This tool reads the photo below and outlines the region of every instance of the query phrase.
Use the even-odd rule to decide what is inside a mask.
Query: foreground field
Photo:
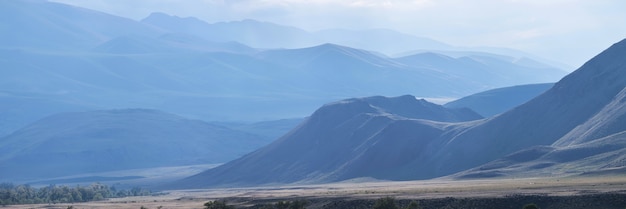
[[[602,177],[502,179],[496,180],[464,180],[460,181],[444,180],[411,181],[397,182],[349,182],[330,184],[268,187],[165,191],[163,195],[140,197],[117,198],[104,201],[82,203],[47,205],[49,204],[8,206],[4,208],[66,208],[70,206],[77,208],[157,208],[202,208],[206,201],[221,199],[240,208],[258,208],[259,205],[272,203],[281,200],[305,200],[309,202],[308,208],[369,208],[376,199],[383,197],[395,197],[401,206],[411,200],[417,200],[423,208],[481,208],[493,206],[493,208],[520,208],[527,203],[534,203],[547,205],[541,208],[626,208],[626,176]]]

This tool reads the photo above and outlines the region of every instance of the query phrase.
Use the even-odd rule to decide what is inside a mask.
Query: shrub
[[[417,202],[413,200],[414,201],[411,201],[407,207],[404,208],[406,209],[421,209],[421,208]]]
[[[531,204],[527,204],[522,208],[525,209],[540,209],[536,204],[532,203]]]
[[[377,200],[373,207],[373,209],[398,209],[398,207],[395,202],[395,199],[392,197],[386,197]]]
[[[217,201],[210,201],[204,204],[205,208],[206,209],[235,209],[235,207],[234,206],[230,206],[226,204],[226,201],[221,201],[215,200]]]

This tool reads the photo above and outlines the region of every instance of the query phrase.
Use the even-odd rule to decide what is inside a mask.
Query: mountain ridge
[[[208,185],[206,181],[223,184],[222,186],[238,186],[252,184],[327,182],[356,178],[364,172],[377,176],[391,175],[368,165],[370,153],[375,153],[387,146],[397,146],[402,147],[424,143],[414,139],[413,134],[435,136],[449,128],[449,123],[437,121],[464,121],[481,119],[479,115],[470,110],[454,111],[407,95],[393,98],[373,97],[349,99],[324,105],[292,131],[265,147],[236,160],[171,185],[178,188],[195,185]],[[399,159],[402,163],[409,163],[401,157],[420,153],[405,150],[386,157],[374,158],[382,165],[395,165]],[[388,143],[383,139],[392,135],[396,140]],[[392,178],[405,179],[405,174],[398,173]],[[397,129],[407,131],[412,134],[398,134]],[[243,172],[230,175],[232,170]],[[213,175],[222,176],[218,178],[207,177]],[[405,130],[407,126],[413,128]],[[361,139],[368,136],[367,140]]]
[[[299,127],[275,142],[246,156],[170,185],[179,188],[194,188],[214,186],[255,185],[282,183],[323,183],[363,177],[392,180],[410,180],[440,177],[475,168],[479,170],[477,176],[492,177],[502,175],[502,170],[480,167],[501,158],[508,158],[513,161],[522,162],[548,156],[566,162],[577,163],[572,165],[588,165],[589,161],[580,162],[579,160],[615,151],[610,144],[579,145],[582,149],[571,147],[549,147],[577,127],[590,121],[592,126],[602,119],[592,119],[600,113],[609,114],[605,109],[614,110],[619,113],[626,113],[623,109],[613,109],[625,102],[626,74],[626,61],[619,59],[626,54],[626,39],[613,45],[564,78],[547,91],[531,100],[506,112],[491,118],[457,123],[427,122],[422,119],[398,117],[393,115],[377,114],[377,109],[361,101],[332,103],[319,109]],[[592,136],[608,142],[621,139],[626,130],[620,124],[626,116],[619,115],[603,125],[606,129],[600,129]],[[610,155],[611,163],[626,158],[619,155]],[[536,164],[535,169],[548,168],[553,164]],[[355,148],[368,147],[360,152],[354,153]],[[576,142],[581,140],[575,138],[564,140]],[[587,155],[577,156],[571,153],[587,153]],[[503,166],[491,166],[497,168],[507,168],[506,162]],[[325,118],[335,114],[336,118]],[[297,151],[305,147],[307,151]],[[515,167],[520,164],[507,164]]]

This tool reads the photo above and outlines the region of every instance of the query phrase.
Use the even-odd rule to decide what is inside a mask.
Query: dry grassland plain
[[[384,197],[393,197],[399,200],[416,200],[450,198],[494,198],[521,195],[566,196],[574,196],[594,194],[626,194],[626,176],[600,176],[596,177],[542,178],[502,179],[478,180],[434,180],[412,181],[376,182],[348,182],[328,184],[243,188],[231,188],[163,191],[161,195],[138,197],[114,198],[102,201],[82,203],[66,204],[10,205],[3,208],[59,208],[64,209],[70,206],[74,208],[131,208],[138,209],[142,207],[149,208],[202,208],[205,202],[213,200],[225,200],[230,204],[240,207],[249,207],[256,204],[270,203],[281,200],[315,200],[319,202],[323,200],[372,200]]]

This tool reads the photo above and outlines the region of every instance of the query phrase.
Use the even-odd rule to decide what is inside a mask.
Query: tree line
[[[151,191],[136,187],[129,190],[118,190],[114,187],[110,187],[100,183],[94,183],[88,186],[82,186],[70,187],[63,185],[51,185],[39,188],[36,188],[29,185],[15,185],[11,183],[0,183],[0,205],[30,204],[53,203],[69,203],[93,201],[103,200],[108,198],[134,196],[150,195]]]

